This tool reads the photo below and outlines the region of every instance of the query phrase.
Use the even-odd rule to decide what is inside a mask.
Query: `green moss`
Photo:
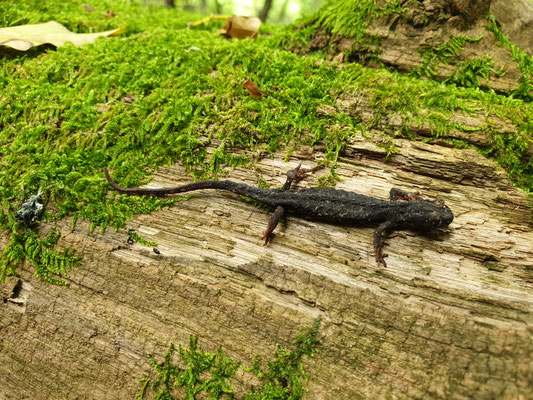
[[[390,138],[383,138],[385,139],[378,143],[377,142],[377,146],[382,148],[385,150],[386,154],[384,159],[385,161],[389,159],[391,155],[395,154],[400,153],[400,151],[395,144]]]
[[[146,246],[157,246],[157,242],[153,241],[150,241],[146,240],[133,230],[128,230],[128,234],[129,238],[132,242],[134,241]]]
[[[395,13],[401,14],[404,10],[401,6],[402,1],[396,0],[377,1],[373,0],[347,1],[327,0],[317,12],[311,16],[300,20],[297,24],[306,25],[312,24],[314,30],[320,29],[332,34],[337,34],[354,38],[359,42],[364,41],[371,41],[375,36],[366,31],[371,23],[378,18]]]
[[[533,101],[533,58],[524,52],[510,41],[501,31],[498,23],[492,15],[488,15],[487,18],[490,24],[486,26],[486,29],[494,33],[496,39],[500,44],[502,46],[507,48],[511,53],[512,60],[516,62],[518,68],[522,74],[520,80],[520,84],[513,92],[513,97],[521,98],[530,102]]]
[[[480,77],[488,80],[491,74],[498,78],[504,74],[503,66],[500,70],[495,70],[492,57],[488,54],[483,57],[473,58],[458,62],[456,62],[466,42],[474,43],[481,40],[483,36],[476,38],[461,35],[456,37],[452,37],[446,42],[441,45],[430,48],[421,53],[423,61],[421,66],[412,71],[413,75],[418,77],[425,76],[433,79],[436,74],[440,63],[455,65],[455,70],[449,77],[445,79],[444,83],[473,88],[485,87],[478,82]],[[498,43],[510,51],[512,60],[516,62],[518,68],[522,74],[517,88],[512,91],[511,95],[529,101],[533,100],[533,58],[514,45],[501,31],[497,22],[491,14],[487,18],[489,24],[485,28],[494,34]]]
[[[245,399],[271,400],[276,399],[296,400],[301,399],[303,394],[308,391],[303,384],[307,379],[302,360],[305,355],[312,357],[321,342],[316,338],[320,324],[319,317],[311,328],[301,334],[293,341],[294,349],[290,350],[278,345],[272,360],[267,362],[266,369],[262,366],[261,360],[257,355],[251,368],[241,367],[241,363],[234,360],[224,355],[220,346],[215,353],[206,352],[198,344],[198,336],[190,336],[188,350],[178,345],[178,354],[179,362],[174,360],[175,347],[172,343],[159,364],[151,354],[148,357],[156,375],[155,379],[145,376],[140,380],[141,390],[136,399],[144,399],[148,392],[152,392],[154,399],[166,399],[183,398],[192,400],[200,396],[207,396],[211,399],[234,398],[235,392],[231,381],[239,367],[246,373],[253,373],[263,384],[258,387],[252,387],[250,393],[243,395]]]
[[[468,42],[477,42],[482,39],[482,36],[476,38],[460,35],[455,37],[453,36],[447,41],[441,45],[424,50],[421,54],[423,61],[421,66],[412,71],[412,75],[419,77],[421,76],[434,77],[438,71],[439,63],[450,64],[454,58],[458,57],[461,52],[462,52],[464,44]]]
[[[339,178],[335,172],[336,171],[332,168],[330,174],[323,175],[318,178],[317,181],[317,187],[334,187],[337,182]]]
[[[151,385],[151,389],[155,392],[154,399],[173,399],[174,387],[180,387],[184,388],[185,399],[195,399],[197,395],[202,392],[209,394],[209,399],[232,398],[233,387],[226,381],[234,375],[240,364],[224,355],[220,347],[213,353],[205,352],[198,345],[198,336],[191,335],[189,341],[189,348],[185,349],[179,344],[178,351],[180,361],[184,363],[186,367],[182,368],[172,363],[172,358],[175,348],[172,343],[166,353],[162,364],[158,364],[152,355],[148,355],[150,362],[157,373],[157,377]],[[150,379],[146,377],[142,381],[142,389],[137,399],[143,399]]]
[[[88,11],[84,6],[89,3],[83,0],[72,0],[64,2],[33,0],[15,1],[0,1],[0,26],[5,27],[28,24],[36,24],[54,20],[62,24],[71,30],[80,33],[89,33],[114,29],[118,27],[127,27],[129,33],[139,33],[158,27],[165,29],[181,29],[186,27],[188,22],[198,17],[189,14],[165,9],[161,7],[143,6],[141,1],[117,0],[98,0],[90,2],[95,11]],[[113,15],[103,15],[109,10],[113,11]]]
[[[488,81],[492,73],[495,77],[500,77],[504,75],[503,67],[499,70],[494,70],[494,63],[490,55],[486,55],[485,57],[475,58],[460,62],[456,64],[456,70],[443,82],[447,84],[455,84],[458,86],[473,88],[486,87],[486,84],[480,84],[479,79],[480,77]]]
[[[67,271],[72,269],[76,264],[79,264],[79,258],[75,256],[74,251],[67,248],[61,252],[55,251],[51,248],[58,242],[60,236],[54,228],[44,239],[39,238],[35,232],[31,230],[26,230],[21,233],[15,230],[12,234],[10,242],[3,251],[0,256],[0,280],[4,280],[6,276],[14,274],[18,264],[25,260],[27,260],[35,266],[35,275],[40,277],[53,284],[66,285],[65,281],[57,278],[65,275]]]
[[[401,115],[405,121],[410,121],[419,126],[428,123],[434,137],[447,138],[450,133],[459,130],[466,132],[479,129],[492,139],[488,147],[477,149],[486,156],[492,157],[509,172],[510,176],[517,185],[530,192],[533,187],[533,160],[528,151],[533,135],[533,105],[523,100],[496,94],[491,91],[485,92],[432,81],[421,80],[403,75],[382,70],[370,70],[359,65],[348,65],[340,72],[339,77],[343,83],[343,91],[350,93],[361,93],[369,98],[375,117],[369,127],[383,128],[382,120],[392,115]],[[453,120],[453,116],[458,113],[476,116],[486,114],[487,124],[474,128],[463,126]],[[515,127],[515,132],[503,134],[494,129],[491,123],[491,118],[498,118]],[[411,132],[406,129],[405,135],[414,139]],[[398,132],[390,131],[390,135]]]
[[[176,31],[156,30],[147,34],[99,40],[93,45],[77,48],[69,46],[32,58],[3,61],[0,65],[0,112],[2,168],[0,172],[0,193],[5,205],[0,220],[7,222],[6,215],[14,212],[23,199],[41,189],[59,208],[56,219],[69,214],[89,220],[93,227],[120,227],[135,214],[149,212],[177,201],[123,196],[107,197],[109,187],[102,174],[104,166],[109,166],[120,183],[126,186],[135,186],[146,182],[146,176],[157,166],[180,161],[196,178],[216,176],[227,166],[246,165],[250,159],[234,152],[265,148],[271,153],[289,144],[322,142],[330,124],[350,118],[336,116],[319,120],[315,111],[318,104],[332,101],[328,93],[334,72],[310,59],[301,61],[294,54],[270,49],[266,40],[251,43],[247,41],[231,42],[209,32],[184,30]],[[250,75],[270,96],[262,101],[251,98],[242,87],[242,82]],[[328,158],[336,161],[344,136],[327,139],[333,154]],[[209,156],[204,148],[215,140],[220,143]],[[186,51],[193,46],[200,47],[200,51]]]
[[[299,334],[297,338],[292,342],[297,346],[295,350],[286,349],[278,345],[273,359],[267,362],[266,369],[262,365],[260,357],[256,357],[252,367],[244,370],[254,372],[258,378],[263,379],[264,383],[261,387],[252,387],[252,391],[244,397],[248,400],[257,400],[280,399],[294,400],[301,399],[304,393],[308,391],[303,384],[307,379],[302,361],[304,355],[312,357],[316,352],[321,341],[316,338],[320,325],[321,319],[317,318],[312,328],[311,328],[304,334]]]

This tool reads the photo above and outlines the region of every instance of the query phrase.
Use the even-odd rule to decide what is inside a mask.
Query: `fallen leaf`
[[[256,38],[258,34],[259,29],[261,25],[261,21],[258,17],[254,17],[232,16],[221,29],[220,33],[225,36],[235,38],[241,39],[248,38]]]
[[[244,82],[243,87],[248,90],[249,93],[252,97],[257,98],[263,97],[264,95],[259,89],[257,85],[249,78]]]
[[[109,10],[105,11],[102,11],[101,14],[105,16],[114,16],[114,14],[115,14],[113,10]]]
[[[88,11],[89,12],[94,12],[94,8],[88,5],[84,5],[84,9]]]
[[[0,45],[7,46],[24,52],[32,47],[48,43],[58,47],[70,43],[77,46],[94,42],[98,37],[104,36],[106,37],[118,35],[124,32],[124,28],[117,29],[103,32],[78,34],[70,31],[62,25],[55,21],[51,21],[47,23],[30,25],[24,25],[5,28],[0,28]]]

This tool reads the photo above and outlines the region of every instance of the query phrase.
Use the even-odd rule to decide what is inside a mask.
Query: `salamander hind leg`
[[[383,237],[387,230],[389,230],[393,225],[391,221],[386,221],[379,225],[374,232],[374,239],[373,244],[375,255],[376,262],[379,264],[380,262],[385,267],[387,266],[384,259],[388,255],[382,253],[383,241]]]

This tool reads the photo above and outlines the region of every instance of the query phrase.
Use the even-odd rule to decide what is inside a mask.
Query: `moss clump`
[[[423,61],[421,66],[412,71],[412,75],[419,77],[423,76],[434,77],[436,74],[440,63],[449,64],[454,58],[458,57],[463,48],[464,44],[468,42],[473,43],[480,41],[483,37],[473,38],[468,36],[460,35],[456,37],[451,37],[448,41],[441,45],[424,50],[421,54]]]
[[[324,48],[333,47],[344,37],[352,39],[352,50],[348,51],[342,46],[349,60],[355,60],[374,65],[383,65],[379,59],[382,41],[376,31],[390,28],[392,36],[398,31],[402,33],[406,46],[418,47],[422,58],[422,64],[410,72],[413,76],[435,79],[450,84],[487,90],[487,85],[479,83],[479,78],[484,78],[487,83],[490,77],[501,77],[505,72],[504,66],[498,70],[493,68],[494,64],[490,52],[479,57],[468,57],[461,55],[464,44],[479,42],[484,36],[475,38],[463,35],[453,36],[441,44],[428,48],[424,44],[423,34],[428,32],[423,27],[432,24],[435,31],[441,30],[445,32],[445,26],[454,13],[453,8],[445,4],[437,4],[429,14],[425,7],[418,1],[368,0],[361,1],[349,0],[325,1],[319,10],[312,15],[301,19],[297,23],[298,29],[295,33],[288,30],[282,43],[293,47],[308,48],[312,42],[312,47]],[[508,61],[515,61],[522,75],[515,89],[509,95],[531,101],[533,94],[533,58],[514,45],[510,41],[501,31],[499,25],[492,15],[487,15],[489,24],[485,26],[487,32],[492,32],[500,45],[509,49],[511,56]],[[437,72],[441,63],[456,66],[449,77],[438,76]],[[396,18],[390,16],[394,14],[400,15]],[[420,29],[417,35],[416,29]]]
[[[474,58],[460,62],[456,64],[456,69],[449,77],[444,80],[444,83],[449,84],[453,84],[464,87],[473,88],[486,88],[486,84],[480,83],[479,78],[483,78],[487,82],[492,74],[497,77],[500,77],[504,75],[503,67],[499,70],[494,70],[494,62],[489,54],[484,57]]]
[[[71,215],[89,220],[93,227],[121,227],[132,215],[149,212],[177,201],[147,198],[107,195],[109,188],[101,173],[106,165],[113,169],[115,179],[128,187],[146,183],[146,176],[158,166],[179,161],[197,178],[215,176],[227,166],[246,165],[251,159],[234,153],[246,149],[253,151],[265,149],[271,153],[285,146],[300,143],[314,144],[327,140],[333,150],[328,159],[334,163],[340,147],[328,138],[328,127],[339,122],[349,126],[353,124],[347,116],[337,115],[325,119],[317,117],[315,110],[319,104],[332,101],[328,92],[335,73],[329,67],[270,47],[268,40],[232,42],[206,31],[155,29],[150,33],[98,40],[95,44],[78,48],[67,46],[35,56],[5,59],[0,62],[0,151],[2,155],[0,174],[0,195],[3,201],[0,220],[6,229],[13,228],[8,219],[25,198],[41,189],[58,209],[49,219]],[[272,95],[262,101],[251,98],[241,86],[248,76]],[[130,10],[133,27],[142,18]],[[8,248],[0,255],[2,259],[13,259]],[[215,143],[215,151],[208,155],[204,147]],[[166,19],[179,18],[168,10],[158,10],[166,13]],[[64,13],[73,12],[69,4]],[[28,17],[27,22],[39,22]],[[189,51],[194,46],[201,51]]]
[[[11,236],[11,241],[4,250],[0,259],[0,281],[4,280],[6,276],[14,274],[18,264],[25,260],[27,260],[35,266],[35,275],[40,277],[53,284],[63,285],[67,283],[58,277],[64,276],[68,270],[72,270],[75,265],[79,264],[80,259],[76,257],[73,250],[66,249],[61,252],[53,250],[54,245],[58,242],[60,235],[53,229],[44,239],[39,238],[35,232],[31,230],[26,230],[21,233],[14,231]]]
[[[351,37],[360,42],[366,41],[371,42],[375,41],[376,36],[371,34],[367,31],[372,22],[381,17],[395,13],[400,14],[405,11],[401,6],[402,1],[398,0],[389,0],[381,1],[371,0],[347,1],[327,0],[315,14],[309,17],[303,18],[297,22],[300,25],[311,25],[315,31],[322,30],[333,35],[339,35]]]
[[[476,38],[461,35],[451,38],[441,45],[430,48],[421,52],[423,62],[421,66],[412,71],[413,75],[434,78],[438,69],[439,63],[455,65],[455,70],[445,79],[444,83],[473,88],[482,88],[487,89],[486,85],[480,85],[478,77],[483,77],[487,82],[491,75],[498,77],[503,76],[505,72],[504,67],[498,70],[494,70],[494,63],[489,53],[482,57],[472,58],[461,61],[456,61],[463,49],[464,43],[477,43],[484,37],[482,36]],[[489,24],[485,26],[486,30],[493,33],[499,45],[505,47],[510,51],[512,61],[516,62],[517,67],[522,75],[519,80],[518,85],[510,94],[512,97],[521,98],[529,102],[533,101],[533,58],[512,43],[501,31],[498,23],[491,14],[486,17]]]
[[[189,349],[184,349],[179,344],[178,351],[180,361],[184,363],[186,367],[182,368],[172,363],[172,358],[175,348],[172,343],[164,357],[164,361],[160,365],[150,354],[148,357],[157,375],[156,379],[151,383],[150,387],[155,394],[153,399],[173,399],[174,387],[184,388],[185,399],[195,399],[197,394],[203,392],[209,394],[209,398],[216,399],[225,397],[232,398],[233,387],[226,381],[234,375],[240,364],[224,355],[220,347],[213,353],[205,352],[198,345],[198,336],[191,335],[189,341]],[[143,399],[150,380],[147,376],[141,379],[142,388],[137,398]]]
[[[197,395],[206,396],[211,399],[233,398],[235,394],[231,381],[239,368],[248,373],[252,373],[264,383],[259,387],[252,387],[250,393],[244,395],[244,399],[251,400],[272,400],[276,399],[295,400],[301,399],[304,393],[308,391],[303,384],[307,379],[302,360],[305,355],[312,357],[316,352],[321,342],[316,338],[320,325],[319,317],[312,327],[303,334],[299,334],[293,342],[295,348],[291,350],[278,345],[272,360],[267,362],[266,370],[262,367],[260,357],[256,357],[252,367],[242,367],[240,363],[224,355],[220,346],[215,353],[206,352],[198,344],[198,336],[190,336],[188,349],[178,346],[178,362],[173,360],[176,348],[172,343],[164,356],[163,362],[158,363],[153,356],[147,355],[156,374],[156,378],[143,377],[140,382],[142,387],[136,399],[144,399],[151,391],[154,399],[165,399],[170,400],[176,398],[195,399]]]
[[[522,74],[520,81],[520,85],[513,91],[512,95],[515,97],[521,98],[530,102],[533,101],[533,58],[524,52],[518,47],[510,42],[510,40],[501,32],[499,25],[493,15],[488,15],[487,19],[489,23],[486,27],[486,29],[494,33],[496,39],[500,45],[507,48],[510,52],[513,60],[517,63],[518,68]]]
[[[280,399],[294,400],[301,399],[304,393],[308,391],[303,384],[307,379],[302,361],[304,355],[312,357],[316,352],[321,341],[316,338],[320,325],[321,319],[317,318],[313,326],[304,334],[300,333],[293,343],[297,348],[293,350],[286,349],[278,345],[273,359],[267,362],[266,369],[262,365],[260,357],[256,357],[252,367],[244,370],[253,372],[256,376],[265,382],[261,387],[252,387],[252,391],[244,397],[248,400],[257,400]]]
[[[367,128],[388,129],[382,122],[393,115],[403,116],[404,124],[410,122],[416,126],[429,125],[432,131],[433,138],[448,138],[450,133],[459,130],[465,132],[476,130],[486,133],[491,140],[487,148],[477,148],[481,153],[488,157],[492,157],[509,172],[510,176],[516,184],[529,192],[533,187],[533,158],[529,149],[533,135],[533,105],[520,99],[497,94],[491,91],[485,92],[432,81],[426,81],[395,73],[391,73],[383,70],[370,70],[358,65],[350,65],[342,70],[343,90],[348,93],[358,93],[366,97],[371,104],[375,118],[368,122]],[[461,125],[452,118],[457,114],[463,114],[475,116],[485,115],[485,123],[475,128]],[[500,120],[515,126],[515,132],[503,134],[493,128],[494,120]],[[401,134],[415,139],[407,126],[404,131],[387,130],[389,134]],[[464,142],[456,142],[459,146],[470,145]]]
[[[132,230],[128,230],[128,234],[129,238],[128,242],[130,243],[137,242],[143,245],[148,246],[157,246],[157,242],[153,241],[149,241],[140,236],[139,234]]]
[[[73,0],[65,2],[58,2],[47,0],[26,0],[22,1],[9,0],[0,2],[0,27],[6,27],[20,25],[41,23],[54,20],[62,24],[72,31],[80,33],[89,33],[114,29],[118,27],[126,27],[129,33],[139,33],[158,28],[172,30],[185,28],[190,20],[195,17],[189,13],[184,13],[166,9],[161,7],[145,6],[140,1],[118,0],[98,0],[89,2],[94,11],[89,11],[85,7],[88,2],[81,0]],[[108,11],[112,13],[106,15]]]

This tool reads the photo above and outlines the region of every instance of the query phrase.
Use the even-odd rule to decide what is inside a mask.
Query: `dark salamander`
[[[386,266],[382,249],[384,233],[394,229],[405,228],[427,231],[448,226],[453,220],[453,213],[441,199],[431,200],[423,199],[416,194],[410,194],[398,189],[392,188],[390,192],[390,201],[382,200],[348,191],[329,188],[313,188],[297,190],[289,190],[292,182],[297,182],[305,178],[306,174],[314,170],[302,171],[299,166],[287,173],[287,180],[281,189],[264,189],[230,181],[206,180],[169,188],[123,188],[112,180],[107,169],[104,170],[106,178],[113,188],[120,192],[133,195],[143,195],[160,196],[204,189],[216,189],[229,191],[255,200],[275,208],[263,237],[266,245],[270,241],[271,234],[285,213],[303,218],[338,224],[361,225],[377,225],[373,240],[376,261]]]

